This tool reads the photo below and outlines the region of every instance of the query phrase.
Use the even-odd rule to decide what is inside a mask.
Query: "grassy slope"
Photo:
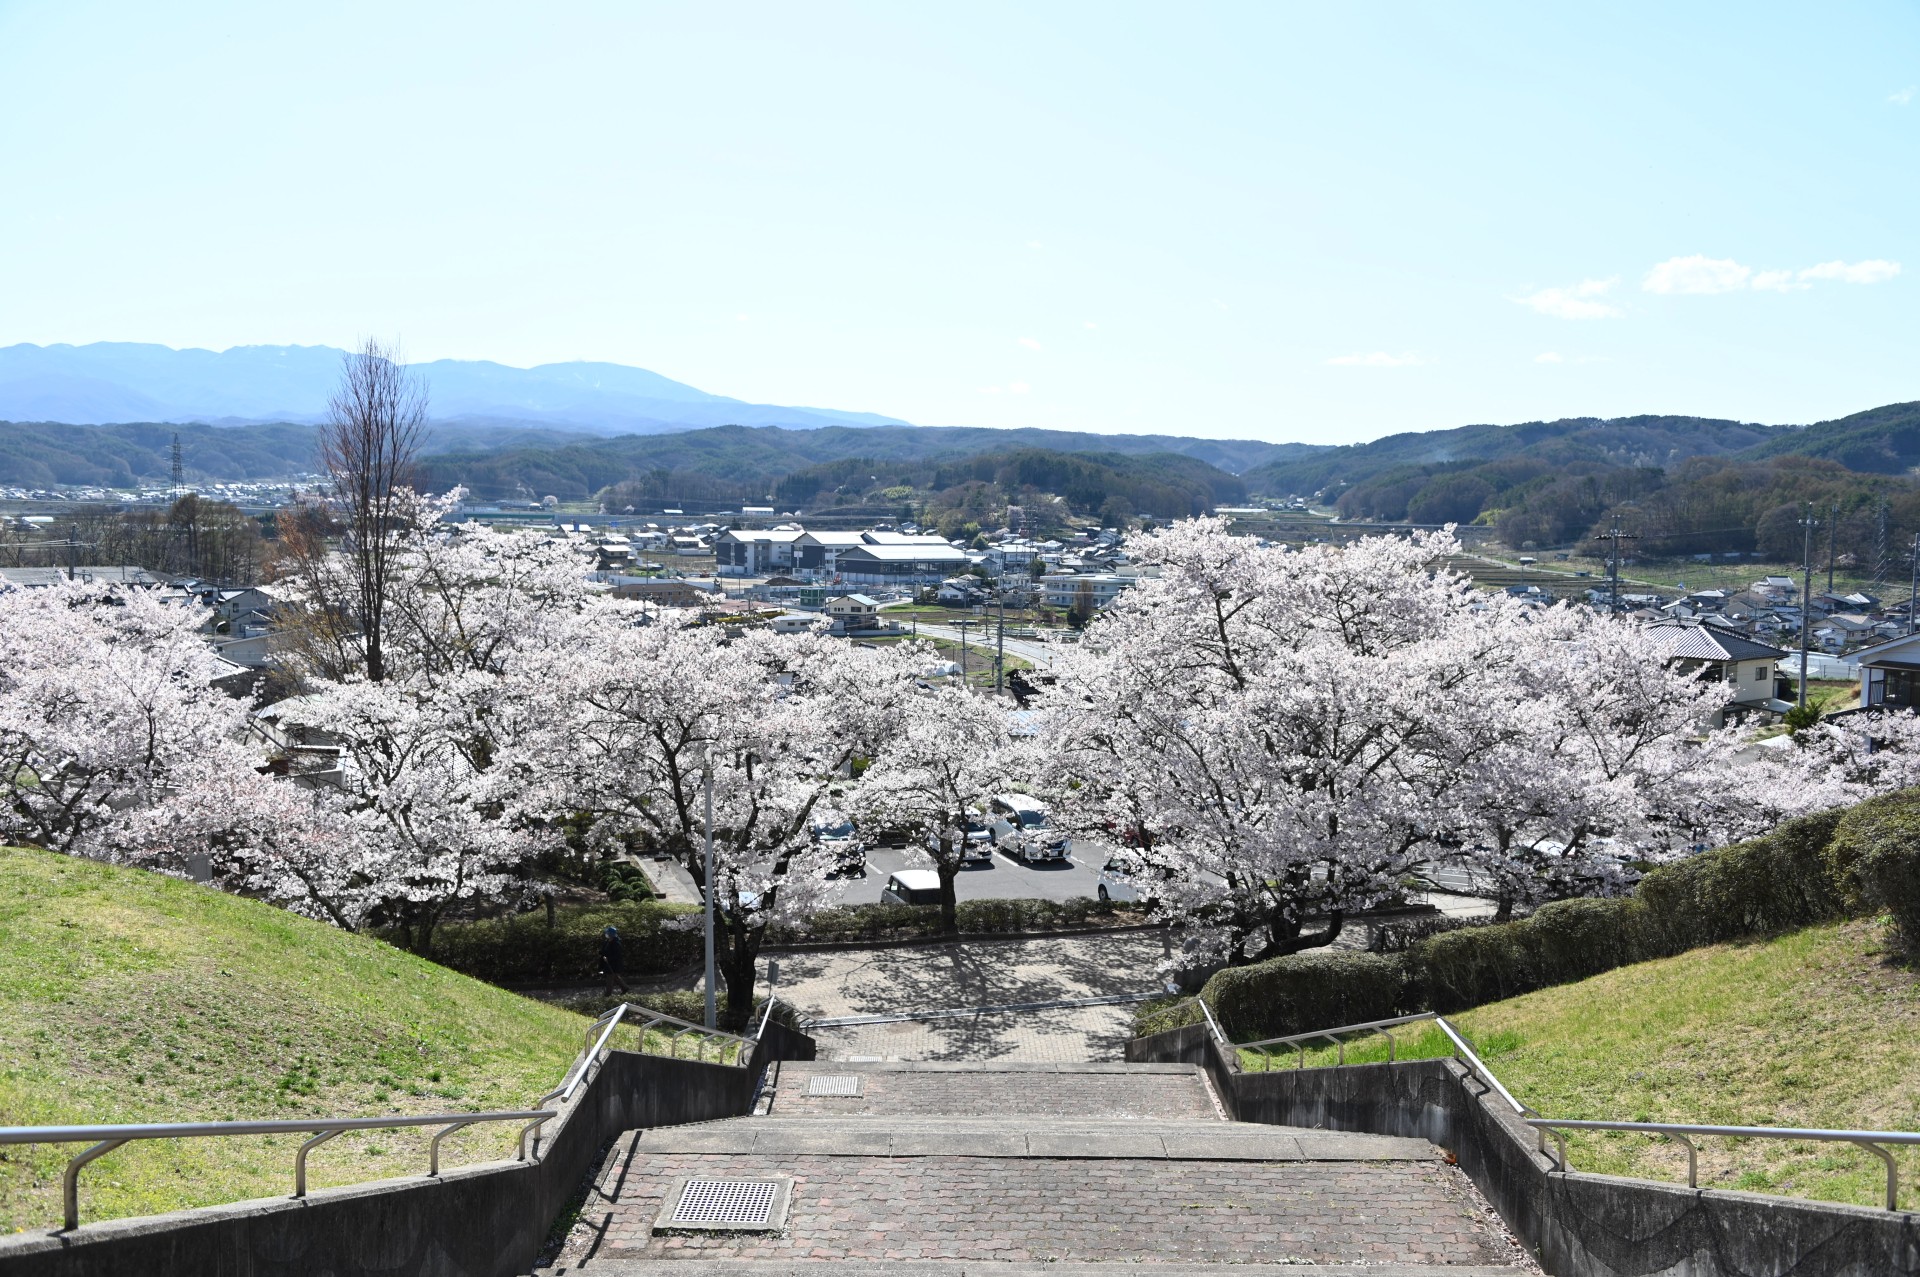
[[[0,847],[0,1125],[271,1118],[522,1108],[554,1085],[581,1044],[582,1018],[485,985],[375,942],[251,902],[164,877],[33,851]],[[82,1172],[82,1219],[93,1220],[289,1192],[297,1136],[136,1143],[109,1154]],[[78,1146],[0,1147],[0,1232],[58,1223],[60,1169]],[[314,1187],[424,1171],[427,1133],[394,1131],[343,1135],[312,1156],[308,1172]],[[507,1155],[512,1135],[505,1126],[481,1126],[449,1137],[442,1149],[454,1164]]]
[[[1449,1016],[1480,1046],[1491,1068],[1516,1096],[1548,1117],[1920,1131],[1920,980],[1881,958],[1879,924],[1855,921],[1746,945],[1710,947]],[[1871,1155],[1844,1145],[1714,1140],[1701,1143],[1700,1184],[1876,1206],[1882,1202],[1885,1170]],[[1623,1132],[1569,1138],[1570,1157],[1575,1169],[1685,1182],[1686,1158],[1680,1145]],[[1899,1152],[1902,1207],[1920,1202],[1920,1148]],[[1400,1045],[1401,1057],[1449,1054],[1437,1030]],[[1384,1043],[1376,1040],[1348,1051],[1349,1060],[1385,1059]],[[1331,1063],[1331,1051],[1309,1054],[1308,1062]]]

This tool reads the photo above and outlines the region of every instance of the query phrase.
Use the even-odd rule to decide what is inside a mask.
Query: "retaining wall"
[[[137,1219],[87,1224],[70,1233],[42,1230],[0,1238],[0,1277],[512,1277],[529,1271],[551,1227],[595,1165],[605,1143],[626,1130],[738,1116],[750,1111],[761,1070],[775,1059],[813,1059],[813,1042],[805,1036],[772,1023],[747,1066],[739,1067],[611,1051],[540,1145],[538,1162],[499,1162],[447,1170],[437,1178],[421,1176],[314,1191],[305,1199],[271,1198]],[[95,1175],[111,1173],[105,1161],[88,1168]]]
[[[1910,1277],[1920,1273],[1920,1215],[1556,1170],[1554,1159],[1538,1151],[1536,1134],[1453,1059],[1249,1073],[1235,1067],[1201,1024],[1129,1041],[1125,1057],[1131,1062],[1184,1062],[1204,1065],[1236,1120],[1424,1138],[1449,1152],[1548,1272],[1561,1277]]]

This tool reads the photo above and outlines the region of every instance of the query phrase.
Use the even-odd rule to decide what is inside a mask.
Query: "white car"
[[[988,822],[976,817],[970,817],[967,822],[960,849],[960,862],[964,865],[969,864],[990,863],[994,839]],[[940,843],[938,833],[929,833],[926,838],[926,847],[937,855]]]
[[[1057,861],[1068,862],[1072,848],[1072,838],[1048,828],[1046,808],[1030,795],[1006,793],[992,799],[993,820],[990,827],[994,844],[1005,854],[1026,863]]]
[[[1138,886],[1132,877],[1138,866],[1120,855],[1108,858],[1097,881],[1096,895],[1103,901],[1130,903],[1138,902],[1141,898]]]
[[[939,904],[941,900],[939,874],[931,870],[903,870],[890,875],[881,897],[883,903],[916,905]]]

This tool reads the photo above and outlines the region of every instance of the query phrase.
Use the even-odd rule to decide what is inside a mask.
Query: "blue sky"
[[[887,412],[924,422],[1338,441],[1474,422],[1659,411],[1802,422],[1920,396],[1920,10],[1913,5],[756,4],[113,4],[0,2],[0,342],[131,340],[206,347],[398,337],[411,357],[619,361],[748,400]]]

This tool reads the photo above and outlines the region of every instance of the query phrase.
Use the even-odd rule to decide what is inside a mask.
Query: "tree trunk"
[[[1262,961],[1330,945],[1340,936],[1344,925],[1344,910],[1334,910],[1329,913],[1327,930],[1303,935],[1297,922],[1275,926],[1271,931],[1268,945],[1259,953],[1254,956],[1253,961]]]
[[[751,1016],[757,979],[756,953],[746,942],[738,937],[730,937],[724,951],[715,956],[725,990],[725,1001],[718,1013],[719,1026],[738,1033],[747,1026]]]
[[[943,935],[958,935],[957,912],[957,901],[955,885],[959,868],[958,852],[941,856],[936,863],[940,889],[941,931]]]
[[[1502,892],[1497,898],[1497,908],[1494,917],[1494,923],[1505,923],[1512,920],[1515,904],[1514,895]]]

